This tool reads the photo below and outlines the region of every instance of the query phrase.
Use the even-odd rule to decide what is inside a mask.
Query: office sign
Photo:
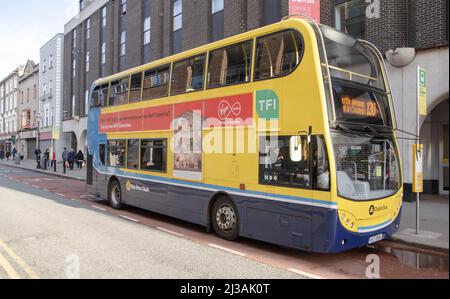
[[[290,0],[289,3],[289,14],[292,15],[302,15],[307,16],[314,20],[315,22],[320,23],[320,19],[321,15],[320,10],[320,0]]]

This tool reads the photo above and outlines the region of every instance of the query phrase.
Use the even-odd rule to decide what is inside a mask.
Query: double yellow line
[[[26,262],[15,253],[11,248],[7,246],[5,242],[0,239],[0,268],[3,268],[8,276],[12,279],[20,279],[22,278],[19,274],[14,268],[8,260],[2,253],[1,249],[18,265],[23,272],[27,274],[28,278],[35,279],[39,279],[39,277]]]

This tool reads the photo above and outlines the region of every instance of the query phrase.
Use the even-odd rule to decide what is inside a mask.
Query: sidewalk
[[[448,196],[430,195],[421,195],[420,204],[420,234],[416,236],[416,203],[404,202],[403,206],[401,222],[399,232],[392,236],[392,240],[408,243],[408,244],[444,250],[448,251],[449,247],[449,200]]]
[[[66,174],[63,173],[63,163],[61,162],[57,163],[57,172],[55,173],[52,168],[48,168],[47,170],[37,169],[35,160],[27,160],[21,161],[20,166],[16,165],[15,161],[9,160],[10,161],[4,160],[0,160],[0,165],[6,165],[21,168],[51,175],[55,175],[84,181],[86,180],[86,166],[81,170],[77,169],[75,164],[74,170],[66,169]]]

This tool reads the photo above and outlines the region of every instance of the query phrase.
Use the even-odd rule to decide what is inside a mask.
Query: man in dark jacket
[[[35,168],[39,169],[41,168],[41,164],[40,161],[42,152],[40,152],[42,151],[38,148],[37,147],[34,153],[36,157],[37,167]]]
[[[77,168],[80,169],[82,169],[84,160],[84,155],[82,151],[80,149],[79,151],[76,155]]]
[[[74,168],[74,164],[76,157],[75,151],[72,148],[71,150],[68,154],[68,158],[69,166],[70,170],[73,170]]]

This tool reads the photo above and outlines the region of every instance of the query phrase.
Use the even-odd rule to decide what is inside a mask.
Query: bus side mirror
[[[302,138],[299,136],[292,136],[290,140],[290,157],[291,161],[295,162],[299,162],[302,161]]]

